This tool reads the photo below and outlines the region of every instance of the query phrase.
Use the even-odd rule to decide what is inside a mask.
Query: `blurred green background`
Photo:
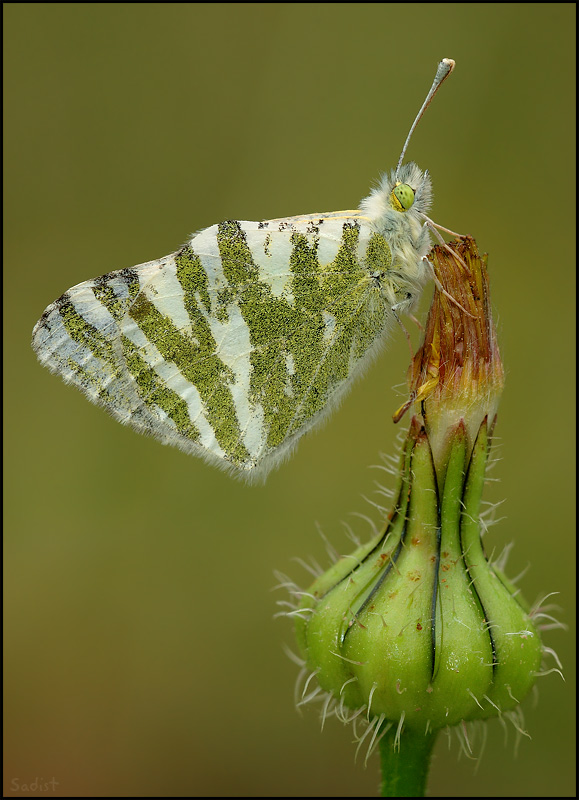
[[[567,4],[4,4],[5,124],[5,511],[6,795],[28,794],[32,781],[56,779],[58,796],[372,796],[378,788],[378,761],[355,764],[351,730],[331,719],[321,734],[316,710],[294,711],[293,686],[297,670],[282,648],[294,642],[288,621],[276,619],[275,568],[306,584],[310,578],[294,557],[327,560],[316,522],[342,553],[350,547],[340,523],[348,519],[361,536],[368,528],[350,512],[377,515],[362,496],[371,497],[379,452],[393,452],[397,432],[390,415],[403,400],[408,350],[401,332],[324,428],[302,441],[296,454],[260,488],[247,488],[209,466],[125,429],[37,364],[29,343],[32,327],[48,303],[79,281],[171,253],[194,231],[226,218],[258,219],[355,207],[383,171],[395,166],[404,138],[442,57],[453,57],[458,65],[416,132],[408,156],[432,173],[435,221],[474,237],[487,253],[507,380],[498,423],[500,461],[487,500],[507,498],[500,511],[506,518],[487,535],[488,552],[514,540],[509,572],[514,576],[530,565],[520,585],[529,602],[554,590],[569,629],[544,635],[564,662],[567,684],[554,674],[540,679],[538,704],[524,703],[527,731],[514,758],[515,734],[493,721],[480,767],[439,741],[429,789],[434,796],[574,796],[574,517],[575,5]]]

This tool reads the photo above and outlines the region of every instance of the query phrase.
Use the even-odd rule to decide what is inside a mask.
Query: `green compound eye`
[[[415,192],[408,184],[398,183],[392,191],[390,197],[392,205],[397,211],[404,212],[410,209],[414,202],[415,198]]]

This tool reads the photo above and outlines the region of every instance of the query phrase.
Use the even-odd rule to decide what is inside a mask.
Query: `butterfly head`
[[[426,213],[430,208],[432,197],[432,190],[430,177],[428,171],[422,172],[415,163],[409,163],[401,167],[395,172],[383,177],[380,188],[383,193],[387,194],[389,204],[394,211],[404,214],[412,210],[419,213]]]
[[[422,215],[427,214],[430,208],[432,200],[432,189],[430,177],[427,171],[422,171],[415,163],[409,163],[404,165],[397,170],[383,176],[378,187],[372,191],[370,195],[362,201],[361,208],[375,221],[391,219],[393,225],[405,218],[408,222],[415,221],[421,223],[423,219]]]

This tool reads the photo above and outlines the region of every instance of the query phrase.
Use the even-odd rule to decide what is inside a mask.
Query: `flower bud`
[[[296,634],[302,656],[321,688],[343,708],[366,710],[368,716],[405,725],[408,730],[425,731],[504,713],[519,704],[533,685],[542,657],[541,641],[523,603],[499,571],[486,559],[481,541],[480,508],[491,435],[504,378],[490,312],[486,268],[471,239],[461,238],[455,246],[458,259],[441,247],[433,252],[435,271],[442,288],[435,293],[423,342],[410,371],[411,400],[418,405],[402,450],[396,499],[383,531],[317,578],[302,598],[296,617]]]

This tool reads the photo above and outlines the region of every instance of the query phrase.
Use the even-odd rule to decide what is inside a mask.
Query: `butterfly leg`
[[[411,313],[406,313],[409,318],[417,327],[421,332],[424,331],[424,327],[420,321]]]
[[[458,238],[462,238],[463,235],[446,228],[441,225],[436,223],[423,213],[421,215],[425,221],[424,225],[427,225],[437,236],[437,230],[441,230],[449,234]]]
[[[423,227],[427,227],[435,235],[439,242],[461,265],[466,272],[467,276],[471,276],[470,270],[465,262],[452,248],[443,238],[439,231],[442,230],[449,234],[460,238],[462,235],[454,232],[442,226],[435,223],[429,218],[423,214],[421,215],[424,219]]]
[[[411,361],[414,357],[414,354],[410,335],[408,331],[404,325],[399,315],[397,310],[397,306],[392,306],[391,310],[394,317],[401,328],[407,340],[410,351]]]

